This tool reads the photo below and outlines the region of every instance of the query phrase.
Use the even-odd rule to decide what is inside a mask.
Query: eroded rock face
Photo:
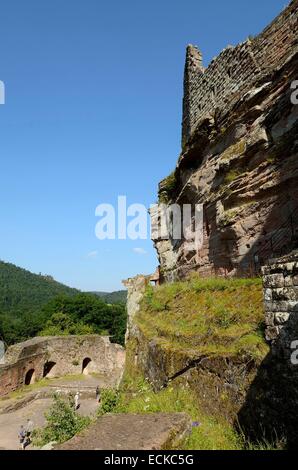
[[[245,403],[247,391],[250,387],[255,377],[261,360],[244,353],[232,355],[228,354],[212,354],[208,356],[200,351],[200,347],[183,349],[173,347],[166,342],[160,341],[161,337],[151,337],[138,323],[138,313],[141,309],[144,293],[143,282],[137,300],[136,292],[140,286],[140,276],[129,280],[128,287],[128,298],[134,295],[134,303],[128,303],[128,315],[131,319],[131,325],[128,336],[126,356],[126,371],[130,373],[141,372],[156,391],[173,384],[178,387],[189,387],[195,394],[205,412],[215,416],[220,416],[232,423]],[[177,334],[180,329],[177,325]],[[129,312],[132,305],[133,311]]]
[[[190,250],[186,240],[162,239],[157,233],[153,236],[164,280],[169,281],[185,277],[190,271],[197,271],[203,275],[218,274],[230,275],[246,273],[253,274],[274,254],[279,255],[291,250],[297,243],[297,217],[293,217],[293,222],[290,228],[290,217],[298,206],[298,106],[291,102],[291,84],[298,76],[297,32],[298,2],[295,0],[263,33],[251,42],[226,50],[204,70],[201,65],[199,51],[188,47],[185,75],[183,149],[173,175],[161,182],[159,190],[160,201],[168,204],[204,204],[204,243],[200,250]],[[240,54],[244,58],[228,78],[229,65]],[[199,85],[204,80],[209,83],[205,98]],[[296,34],[286,34],[289,24]],[[212,80],[215,80],[217,89],[212,93]],[[224,77],[220,93],[220,74]],[[253,58],[258,58],[260,67],[257,66]],[[239,78],[234,74],[239,67]],[[255,73],[247,73],[255,67]]]
[[[149,276],[139,275],[122,281],[123,285],[127,288],[127,321],[126,338],[126,342],[131,336],[133,337],[135,333],[136,326],[134,320],[135,316],[140,308],[140,303],[143,296],[145,292],[146,287],[149,283]]]

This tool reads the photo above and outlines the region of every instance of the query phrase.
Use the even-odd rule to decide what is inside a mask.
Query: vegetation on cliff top
[[[203,279],[194,275],[187,281],[163,285],[156,288],[148,287],[142,303],[140,312],[137,317],[137,322],[141,330],[145,332],[147,338],[153,337],[165,347],[178,350],[194,350],[203,354],[213,354],[230,355],[239,354],[262,359],[269,350],[264,338],[264,321],[261,279],[227,279],[219,278]]]
[[[261,279],[203,279],[193,275],[188,281],[166,284],[156,288],[148,287],[135,320],[142,331],[147,343],[153,338],[155,343],[160,343],[163,349],[169,349],[172,357],[182,352],[196,357],[200,354],[227,356],[233,355],[248,356],[261,360],[268,350],[263,334],[263,307]],[[192,433],[184,442],[179,444],[179,449],[194,450],[210,450],[271,449],[270,444],[263,442],[251,444],[242,434],[237,432],[231,420],[218,413],[216,407],[212,408],[212,403],[208,408],[183,376],[177,378],[158,388],[142,375],[140,368],[136,365],[135,356],[139,339],[131,338],[127,343],[125,374],[120,391],[112,396],[108,395],[106,406],[108,412],[135,413],[172,412],[186,412],[193,421]],[[223,404],[226,397],[222,396]]]
[[[162,203],[167,204],[173,197],[174,193],[177,188],[178,183],[176,173],[174,170],[173,172],[162,181],[161,182],[159,186],[159,203],[162,204]]]

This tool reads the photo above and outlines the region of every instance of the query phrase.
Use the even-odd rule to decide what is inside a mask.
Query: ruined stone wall
[[[229,46],[216,58],[212,60],[209,66],[204,70],[202,66],[202,57],[197,48],[190,45],[187,49],[184,82],[183,122],[182,141],[184,145],[206,114],[213,113],[216,108],[225,108],[230,106],[232,101],[242,94],[269,73],[278,68],[297,50],[298,20],[298,0],[293,0],[287,8],[256,38],[248,39],[235,47]]]
[[[6,352],[4,365],[0,366],[0,396],[17,389],[26,384],[26,380],[31,383],[44,377],[58,377],[71,374],[90,373],[110,374],[114,375],[116,383],[120,381],[124,365],[125,355],[124,349],[119,345],[110,343],[109,337],[94,335],[86,335],[82,336],[38,337],[28,341],[11,346]]]
[[[238,420],[242,430],[251,440],[269,439],[279,440],[290,449],[297,449],[298,441],[298,426],[297,422],[298,404],[297,390],[298,376],[298,250],[286,256],[271,260],[269,264],[263,268],[266,333],[266,338],[270,343],[270,352],[264,359],[258,370],[257,374],[247,393],[245,402],[238,415]]]
[[[264,283],[264,291],[266,326],[266,339],[274,344],[278,341],[279,345],[283,344],[285,348],[288,348],[288,356],[290,353],[291,345],[290,343],[298,339],[297,327],[292,329],[298,317],[298,251],[276,260],[273,260],[266,266],[262,268]]]

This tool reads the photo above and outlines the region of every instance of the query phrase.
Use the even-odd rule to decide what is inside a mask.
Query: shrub
[[[116,390],[112,389],[103,389],[101,393],[101,405],[99,409],[98,414],[101,415],[115,411],[119,402],[119,394]]]
[[[34,431],[33,436],[34,443],[39,446],[52,442],[62,443],[72,438],[76,434],[90,424],[91,420],[89,417],[83,417],[78,415],[74,409],[74,401],[73,397],[63,398],[58,395],[54,395],[54,402],[50,409],[46,415],[46,419],[47,423],[45,428]]]

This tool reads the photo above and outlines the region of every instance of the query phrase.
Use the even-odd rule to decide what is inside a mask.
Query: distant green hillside
[[[89,292],[91,293],[101,297],[105,302],[109,304],[122,303],[126,303],[127,301],[127,291],[125,290],[119,290],[121,291],[110,292],[112,293],[102,292]]]
[[[126,324],[126,310],[124,304],[126,300],[126,292],[104,293],[83,293],[57,282],[50,276],[35,274],[11,264],[0,261],[0,340],[4,340],[7,346],[41,334],[94,334],[109,334],[114,341],[123,343]],[[108,304],[120,304],[118,305],[106,305]]]
[[[34,274],[26,270],[9,263],[0,261],[0,313],[10,313],[14,315],[24,314],[25,312],[32,313],[39,309],[55,297],[62,294],[71,296],[76,295],[79,291],[66,286],[55,281],[52,277],[48,276]]]

